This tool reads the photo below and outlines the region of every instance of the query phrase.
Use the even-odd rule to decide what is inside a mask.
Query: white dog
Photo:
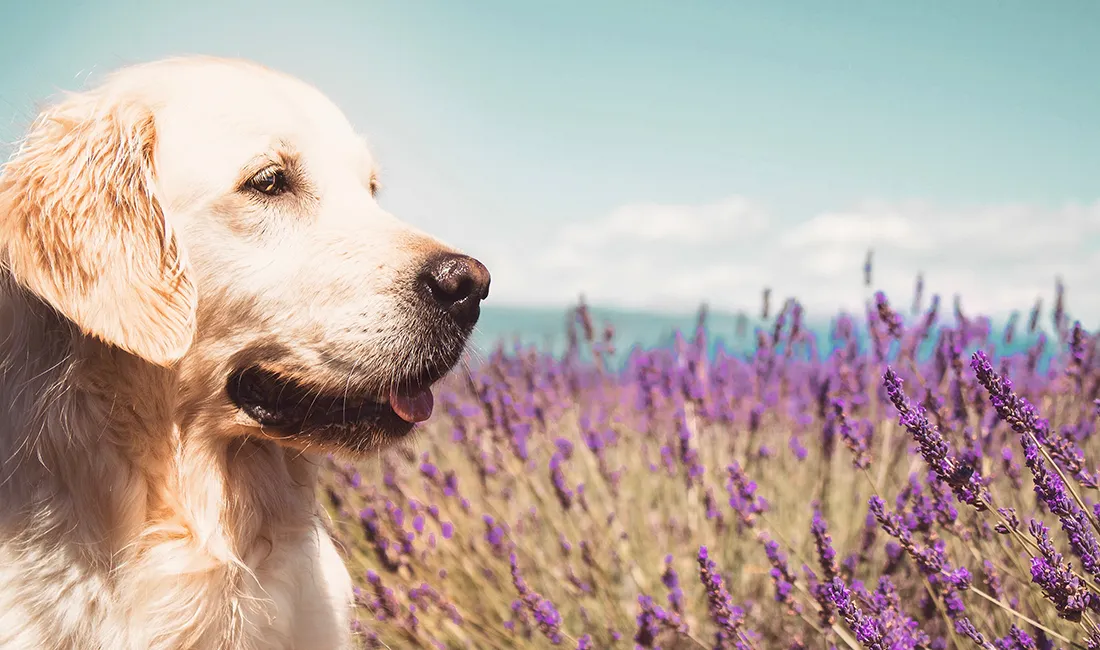
[[[431,385],[457,364],[491,280],[485,266],[389,216],[374,200],[377,181],[371,154],[340,111],[312,86],[248,62],[184,57],[123,69],[92,90],[67,96],[40,116],[0,176],[0,645],[5,649],[321,649],[349,647],[350,574],[321,525],[323,512],[315,500],[316,451],[367,455],[408,433],[432,413]]]

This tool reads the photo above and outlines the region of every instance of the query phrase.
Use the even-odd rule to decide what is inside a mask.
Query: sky
[[[762,288],[802,301],[811,316],[859,307],[867,295],[861,279],[864,254],[874,248],[874,286],[907,303],[916,274],[923,273],[927,292],[961,296],[967,309],[999,315],[1051,299],[1056,276],[1066,282],[1069,311],[1089,328],[1100,327],[1100,5],[1089,0],[855,1],[622,0],[541,2],[516,0],[377,0],[245,3],[40,0],[4,8],[0,44],[0,143],[15,143],[41,104],[61,89],[79,89],[115,67],[170,55],[201,53],[249,58],[298,76],[325,91],[367,138],[381,164],[384,208],[480,258],[494,274],[490,305],[565,306],[583,293],[591,303],[638,309],[687,310],[706,300],[714,309],[756,309]]]

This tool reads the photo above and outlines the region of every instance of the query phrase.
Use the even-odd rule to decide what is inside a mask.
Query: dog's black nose
[[[433,300],[442,308],[449,313],[462,325],[471,326],[476,323],[480,313],[480,302],[488,296],[491,277],[489,271],[481,262],[468,256],[455,254],[446,254],[431,259],[425,266],[420,275],[420,281],[428,290]]]

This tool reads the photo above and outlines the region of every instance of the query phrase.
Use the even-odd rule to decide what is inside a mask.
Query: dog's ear
[[[156,135],[153,113],[141,105],[80,93],[45,111],[33,124],[23,144],[0,174],[0,262],[7,266],[14,279],[86,332],[160,366],[179,360],[191,344],[195,329],[197,298],[186,255],[165,217],[155,194],[154,154]]]

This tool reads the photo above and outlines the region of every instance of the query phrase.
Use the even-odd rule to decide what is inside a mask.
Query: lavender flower
[[[883,631],[879,623],[871,617],[865,616],[861,610],[852,600],[851,594],[840,578],[833,578],[826,586],[826,592],[839,613],[843,616],[848,626],[855,634],[858,641],[868,650],[887,650],[883,643]]]
[[[903,326],[901,318],[890,306],[888,301],[884,293],[880,291],[875,293],[875,301],[877,313],[880,319],[886,328],[890,336],[895,339],[901,339],[903,331]]]
[[[1031,567],[1031,575],[1033,582],[1040,586],[1044,594],[1056,607],[1060,617],[1073,621],[1079,621],[1086,610],[1100,606],[1100,601],[1084,587],[1080,580],[1062,560],[1062,555],[1056,551],[1050,540],[1047,527],[1035,519],[1029,525],[1029,531],[1037,542],[1041,556],[1032,558]]]
[[[535,620],[539,630],[555,645],[559,644],[562,640],[561,627],[561,617],[551,601],[543,597],[529,587],[521,575],[514,551],[510,556],[511,572],[513,584],[520,597],[520,601],[525,607],[527,611]]]
[[[639,648],[659,648],[656,644],[663,632],[670,632],[674,634],[686,634],[688,629],[678,614],[674,612],[668,612],[656,605],[651,597],[643,594],[638,597],[640,611],[636,619],[637,627],[634,640]]]
[[[995,640],[994,645],[997,650],[1036,650],[1037,647],[1035,641],[1025,632],[1013,624],[1011,627],[1009,635],[1001,639]]]
[[[798,614],[801,610],[801,606],[794,598],[794,590],[795,576],[789,569],[786,555],[780,551],[778,543],[772,540],[765,540],[765,552],[772,566],[770,573],[776,591],[775,600],[786,605],[789,612]]]
[[[684,595],[680,586],[679,577],[673,566],[673,557],[671,554],[666,556],[665,561],[665,569],[662,575],[662,582],[669,591],[668,600],[672,611],[682,616],[684,611]]]
[[[819,510],[815,506],[811,526],[811,531],[814,541],[819,563],[824,573],[824,582],[830,582],[837,577],[839,572],[836,559],[836,553],[832,546],[831,536],[829,535],[827,525]]]
[[[700,569],[700,577],[707,596],[709,617],[718,627],[715,648],[723,650],[735,649],[747,650],[747,646],[741,639],[744,611],[734,605],[714,562],[710,560],[707,548],[701,545],[698,554],[698,562]]]
[[[899,423],[906,428],[920,447],[921,455],[940,479],[950,485],[959,499],[980,511],[987,510],[989,499],[988,492],[981,477],[974,468],[959,464],[950,454],[950,449],[939,430],[928,420],[926,412],[922,406],[913,406],[903,391],[901,378],[888,366],[884,376],[884,383],[890,399],[899,413]]]
[[[572,490],[568,486],[561,466],[565,459],[559,451],[553,455],[550,462],[551,481],[554,491],[563,510],[568,510],[572,506],[574,494]]]
[[[853,465],[859,469],[867,469],[870,463],[870,453],[869,446],[871,427],[861,425],[865,423],[852,424],[849,420],[846,413],[846,402],[839,398],[835,398],[830,402],[837,422],[837,427],[841,438],[853,454]]]
[[[1020,440],[1024,450],[1025,463],[1032,473],[1035,480],[1034,490],[1051,511],[1057,516],[1074,552],[1081,560],[1086,571],[1095,577],[1100,577],[1100,545],[1087,515],[1070,497],[1065,485],[1058,475],[1048,469],[1035,440],[1035,432],[1046,427],[1039,424],[1038,414],[1027,400],[1019,397],[1013,390],[1011,381],[996,374],[984,353],[976,352],[971,362],[979,381],[986,389],[997,413],[1021,435]]]
[[[755,523],[757,515],[766,511],[768,506],[767,502],[761,497],[757,495],[757,485],[746,476],[739,463],[735,462],[728,466],[727,492],[729,493],[729,505],[739,516],[742,523],[746,526],[751,528]]]

